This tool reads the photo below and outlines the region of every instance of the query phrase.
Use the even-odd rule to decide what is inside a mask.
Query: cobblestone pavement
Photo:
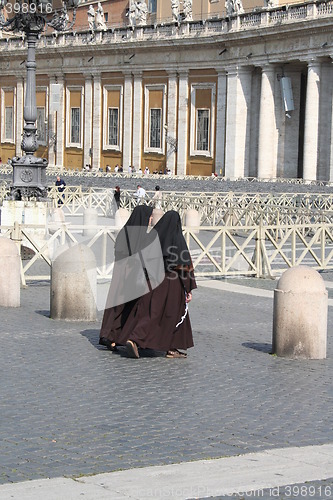
[[[5,483],[45,477],[77,476],[151,465],[157,465],[232,455],[271,448],[329,443],[333,441],[332,404],[333,308],[329,308],[328,360],[304,361],[287,360],[270,355],[273,303],[271,299],[199,287],[190,306],[195,345],[189,352],[187,360],[169,360],[161,353],[143,352],[139,360],[127,358],[124,352],[112,353],[97,344],[102,313],[98,312],[98,321],[93,323],[56,321],[49,318],[49,284],[38,283],[22,290],[20,308],[0,308],[1,334],[0,375],[1,427],[0,482]]]
[[[185,179],[170,178],[162,176],[161,178],[145,177],[141,179],[128,177],[107,177],[103,176],[94,178],[89,176],[85,177],[67,177],[68,185],[80,185],[90,187],[113,187],[118,184],[123,189],[131,189],[136,190],[138,182],[147,190],[153,191],[156,185],[160,186],[161,190],[215,192],[263,192],[280,193],[285,192],[290,193],[294,192],[303,193],[333,193],[333,187],[282,182],[261,182],[257,181],[249,182],[245,180],[232,181],[219,179],[212,179],[198,180],[189,178]]]
[[[220,178],[215,179],[209,178],[202,180],[194,179],[190,177],[183,179],[162,176],[157,178],[150,176],[143,176],[142,178],[125,176],[119,177],[102,175],[99,178],[89,174],[80,176],[63,176],[68,186],[75,186],[80,185],[84,187],[109,188],[114,188],[117,184],[123,189],[136,190],[138,182],[148,191],[153,191],[156,185],[160,186],[161,190],[182,191],[217,192],[260,192],[265,193],[269,192],[274,193],[324,193],[333,194],[333,186],[327,186],[303,184],[297,184],[293,182],[261,182],[255,180],[251,182],[244,180],[231,181]],[[46,181],[49,186],[55,185],[56,175],[47,175]],[[1,174],[0,175],[0,180],[12,181],[12,174]]]

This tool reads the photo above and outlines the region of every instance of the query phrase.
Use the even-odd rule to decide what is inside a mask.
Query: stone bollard
[[[96,259],[91,249],[84,245],[80,244],[72,247],[62,253],[53,261],[51,271],[51,291],[50,304],[51,318],[74,321],[96,321],[96,315],[97,276],[96,265]]]
[[[152,224],[153,226],[161,219],[164,214],[164,211],[162,209],[154,208],[152,214]]]
[[[96,226],[98,225],[98,213],[96,209],[92,208],[89,208],[84,210],[84,215],[83,220],[84,226]],[[83,231],[83,235],[88,237],[92,237],[96,234],[97,230],[96,227],[89,227],[87,228],[85,227]]]
[[[189,228],[196,227],[200,226],[200,214],[197,210],[193,209],[187,209],[185,212],[185,227]],[[199,233],[199,230],[195,230],[194,233],[195,234]]]
[[[0,237],[0,306],[7,307],[20,307],[20,274],[21,264],[19,252],[16,243],[5,237]]]
[[[56,208],[52,210],[50,218],[47,224],[48,233],[50,234],[54,234],[61,226],[65,224],[65,215],[62,208]]]
[[[289,269],[282,275],[274,292],[273,335],[273,353],[278,356],[299,359],[326,359],[328,295],[323,280],[318,272],[306,266],[298,266]]]
[[[115,226],[120,229],[123,227],[129,218],[130,217],[130,213],[127,209],[121,208],[120,208],[116,211],[115,218]]]

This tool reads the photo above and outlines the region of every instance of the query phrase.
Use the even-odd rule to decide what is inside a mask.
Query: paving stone
[[[270,448],[299,445],[322,444],[333,440],[332,418],[328,401],[331,396],[332,354],[333,349],[331,333],[328,344],[328,359],[319,361],[291,361],[269,355],[272,326],[272,300],[203,288],[196,289],[190,311],[196,347],[188,351],[188,360],[168,360],[161,355],[134,360],[108,351],[97,345],[102,312],[95,323],[53,321],[37,311],[49,309],[49,291],[46,285],[22,289],[21,307],[15,310],[0,308],[2,321],[0,370],[2,381],[0,392],[4,409],[0,431],[5,453],[0,455],[0,483],[43,477],[96,473],[122,469],[233,455]],[[332,329],[333,317],[329,309],[329,333]]]
[[[271,355],[273,299],[238,294],[205,288],[196,289],[190,308],[195,344],[189,351],[187,360],[167,360],[162,353],[151,354],[147,350],[139,360],[128,359],[124,349],[117,355],[98,345],[102,312],[98,312],[98,320],[92,323],[56,321],[49,318],[49,284],[41,281],[21,290],[21,308],[0,308],[1,333],[0,377],[1,426],[0,483],[47,477],[72,476],[131,468],[234,455],[271,448],[327,443],[333,440],[332,414],[331,410],[333,342],[332,338],[333,310],[329,307],[328,322],[328,358],[324,360],[298,361],[279,358]],[[240,283],[253,287],[272,289],[272,281],[250,279]],[[231,191],[229,184],[207,181],[206,187],[223,185]],[[324,279],[333,281],[333,273],[324,273]],[[128,183],[138,182],[129,178]],[[154,188],[157,181],[151,179]]]

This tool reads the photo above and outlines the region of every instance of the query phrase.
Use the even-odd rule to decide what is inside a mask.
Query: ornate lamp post
[[[60,32],[69,31],[75,23],[76,9],[81,0],[63,0],[61,9],[55,11],[51,0],[16,0],[10,3],[5,0],[0,0],[0,29],[7,32],[18,33],[25,33],[28,49],[26,63],[26,89],[24,105],[24,129],[21,147],[25,154],[21,157],[12,158],[13,172],[13,183],[11,189],[11,195],[13,199],[33,199],[40,200],[47,197],[45,170],[47,166],[47,160],[33,156],[38,147],[36,130],[37,111],[36,100],[36,64],[35,57],[37,40],[41,33],[49,26]],[[67,12],[67,8],[73,8],[72,20],[70,21]]]

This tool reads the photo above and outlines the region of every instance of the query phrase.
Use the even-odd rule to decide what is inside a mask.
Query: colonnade
[[[290,123],[284,110],[279,82],[281,65],[271,64],[221,67],[208,72],[216,88],[214,140],[215,147],[211,155],[215,172],[230,178],[239,178],[253,176],[263,179],[275,178],[280,175],[297,177],[297,148],[303,148],[302,178],[306,180],[316,180],[318,176],[318,140],[320,128],[329,127],[328,136],[330,140],[325,158],[327,159],[326,180],[333,181],[333,112],[332,83],[327,87],[327,82],[321,82],[322,61],[316,59],[288,66],[288,72],[296,89],[297,99]],[[196,78],[201,81],[193,68],[179,71],[174,69],[166,70],[165,82],[167,90],[165,117],[166,139],[165,157],[166,167],[180,175],[188,173],[187,167],[190,160],[189,139],[192,127],[190,110],[191,102],[191,84]],[[123,124],[121,150],[123,166],[141,164],[143,154],[144,114],[143,104],[145,79],[144,71],[123,71]],[[98,169],[103,151],[102,133],[103,89],[105,79],[101,73],[91,72],[83,76],[82,88],[84,93],[83,108],[83,163],[88,165],[92,161],[93,168]],[[56,138],[55,148],[50,147],[48,153],[49,164],[60,166],[64,164],[66,112],[65,107],[66,76],[50,76],[48,94],[50,110],[49,125]],[[21,137],[23,129],[23,97],[24,85],[23,78],[17,78],[16,89],[16,137]],[[300,72],[306,73],[304,108],[300,96]],[[329,97],[326,110],[322,111],[321,96],[323,85],[326,86]],[[283,170],[281,164],[291,151],[293,166],[289,172]],[[333,65],[326,70],[332,81]],[[16,141],[16,155],[20,154],[20,143]],[[303,112],[304,119],[302,134],[300,116]],[[288,130],[292,130],[293,138],[288,140]],[[173,148],[168,148],[168,142],[174,144]],[[154,78],[150,71],[149,79]]]

